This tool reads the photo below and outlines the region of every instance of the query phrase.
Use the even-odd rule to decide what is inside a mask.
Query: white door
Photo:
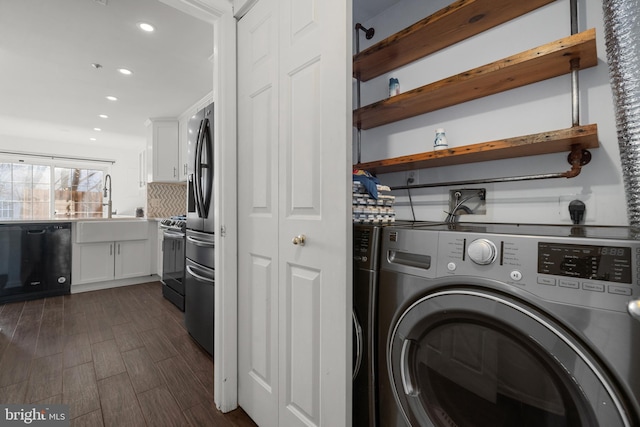
[[[280,0],[280,133],[279,137],[280,205],[280,385],[280,426],[305,425],[339,426],[350,425],[351,381],[351,214],[350,210],[351,184],[351,13],[352,5],[350,0]],[[297,236],[306,236],[305,246],[292,244],[292,239]]]
[[[350,210],[351,142],[351,0],[262,0],[240,21],[238,34],[239,146],[239,403],[260,426],[347,426],[351,420],[351,215]],[[275,70],[277,78],[270,77]]]
[[[278,250],[279,228],[278,205],[278,118],[277,0],[261,0],[238,23],[238,171],[238,232],[239,238],[238,305],[239,327],[238,378],[238,403],[262,427],[278,426],[278,272],[279,264]]]

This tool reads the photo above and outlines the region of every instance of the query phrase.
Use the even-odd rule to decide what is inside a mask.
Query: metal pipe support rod
[[[538,174],[510,177],[504,177],[468,180],[423,184],[397,186],[391,187],[391,190],[407,190],[421,188],[429,188],[447,186],[474,185],[476,184],[495,183],[511,182],[565,178],[567,179],[576,177],[580,174],[582,166],[586,164],[590,161],[590,153],[576,145],[568,156],[568,160],[571,165],[570,171],[556,173]]]

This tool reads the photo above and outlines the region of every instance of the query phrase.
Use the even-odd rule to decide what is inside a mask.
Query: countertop
[[[25,220],[20,219],[16,220],[0,220],[0,225],[25,224],[48,223],[60,223],[71,222],[73,223],[91,221],[91,222],[98,221],[121,221],[125,220],[134,221],[154,221],[158,222],[163,218],[151,218],[122,215],[116,215],[111,218],[95,217],[97,218],[49,218]]]

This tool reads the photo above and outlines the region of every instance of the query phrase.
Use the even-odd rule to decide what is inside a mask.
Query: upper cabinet
[[[597,65],[595,30],[590,29],[417,88],[357,109],[353,113],[353,124],[356,128],[366,130],[494,94]],[[353,59],[354,78],[365,81],[381,75],[547,4],[554,0],[536,0],[524,2],[513,0],[458,0],[450,5],[355,55]],[[357,164],[358,168],[380,173],[549,153],[580,148],[594,148],[598,147],[597,126],[593,124],[516,137],[500,141],[492,141],[444,150]]]
[[[146,152],[147,172],[147,182],[177,182],[180,178],[180,168],[179,127],[179,123],[177,119],[163,118],[157,119],[153,118],[146,121],[147,131],[147,148]]]
[[[179,180],[182,182],[186,182],[188,177],[188,124],[190,115],[183,114],[179,119]]]

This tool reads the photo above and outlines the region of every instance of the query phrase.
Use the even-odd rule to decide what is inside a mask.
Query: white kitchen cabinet
[[[150,263],[149,240],[134,240],[130,241],[114,242],[115,267],[114,270],[114,279],[122,279],[142,276],[150,274]]]
[[[179,125],[179,181],[183,182],[187,182],[188,158],[188,125],[189,119],[192,115],[185,115],[180,118]]]
[[[98,243],[92,243],[74,244],[74,250],[73,271],[72,280],[74,285],[86,283],[100,282],[114,279],[114,267],[113,242],[106,243],[100,242]]]
[[[181,167],[180,163],[179,132],[179,123],[177,119],[164,118],[160,119],[151,118],[144,123],[147,127],[147,148],[146,152],[147,164],[147,182],[178,182],[180,178],[180,171]]]
[[[143,187],[146,185],[147,177],[147,165],[146,150],[144,150],[139,153],[139,178],[138,176],[139,183],[139,187]]]
[[[150,253],[148,240],[132,240],[125,241],[86,243],[74,243],[73,285],[99,282],[144,276],[150,274]]]

